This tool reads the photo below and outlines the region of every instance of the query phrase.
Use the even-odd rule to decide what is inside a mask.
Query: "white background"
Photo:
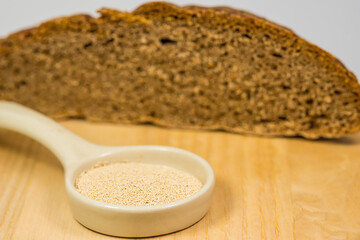
[[[192,4],[196,4],[208,6],[225,5],[247,10],[251,12],[288,27],[295,31],[297,34],[330,52],[337,57],[352,71],[360,78],[360,0],[268,0],[243,0],[239,1],[229,0],[218,1],[214,0],[203,1],[199,0],[191,1],[170,1],[179,5]],[[21,29],[37,25],[41,22],[50,18],[77,13],[87,13],[97,17],[96,10],[102,7],[110,7],[122,10],[131,11],[145,1],[133,0],[124,1],[118,0],[63,0],[59,1],[51,0],[0,0],[0,37],[4,37],[8,34]]]

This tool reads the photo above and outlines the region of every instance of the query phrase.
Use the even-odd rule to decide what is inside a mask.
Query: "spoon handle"
[[[18,132],[36,140],[45,146],[57,156],[61,162],[64,168],[67,168],[84,158],[81,153],[84,153],[86,149],[90,149],[88,152],[92,152],[91,149],[97,148],[98,146],[87,141],[71,132],[53,120],[31,109],[16,103],[4,101],[0,101],[0,127],[12,130]]]

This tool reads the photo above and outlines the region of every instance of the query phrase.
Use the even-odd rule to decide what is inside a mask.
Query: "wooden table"
[[[312,141],[296,138],[264,138],[220,132],[197,131],[174,129],[168,129],[145,125],[126,125],[98,124],[72,120],[63,122],[64,126],[88,140],[101,144],[114,145],[156,144],[173,146],[189,150],[207,159],[214,168],[217,179],[212,205],[206,217],[192,227],[176,233],[154,238],[163,240],[174,239],[212,239],[216,240],[229,239],[298,239],[360,239],[360,133],[340,140],[332,141],[328,140]],[[28,138],[0,128],[0,239],[117,239],[96,233],[83,227],[72,218],[65,192],[63,170],[58,160],[44,147]]]

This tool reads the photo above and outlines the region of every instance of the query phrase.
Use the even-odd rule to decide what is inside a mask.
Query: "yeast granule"
[[[92,199],[99,201],[118,205],[135,206],[145,206],[163,204],[173,202],[190,196],[201,189],[202,183],[195,177],[188,173],[168,166],[152,164],[123,162],[117,163],[102,163],[94,165],[92,168],[81,173],[79,177],[76,179],[75,186],[80,193]]]

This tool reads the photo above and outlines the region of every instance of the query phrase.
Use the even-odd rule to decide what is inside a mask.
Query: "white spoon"
[[[192,225],[198,221],[205,215],[209,208],[215,180],[214,173],[210,165],[202,158],[190,152],[172,147],[160,146],[125,146],[121,147],[109,146],[103,146],[88,142],[63,127],[51,119],[39,113],[18,104],[4,101],[0,101],[0,126],[23,134],[30,137],[44,145],[58,157],[65,170],[65,183],[70,205],[74,218],[86,227],[98,232],[110,235],[126,237],[140,237],[160,235],[180,230]],[[102,161],[118,161],[124,160],[165,165],[189,172],[204,184],[201,190],[187,198],[166,204],[150,206],[125,206],[109,204],[89,199],[78,192],[74,186],[74,181],[82,171],[89,168],[97,162]]]

